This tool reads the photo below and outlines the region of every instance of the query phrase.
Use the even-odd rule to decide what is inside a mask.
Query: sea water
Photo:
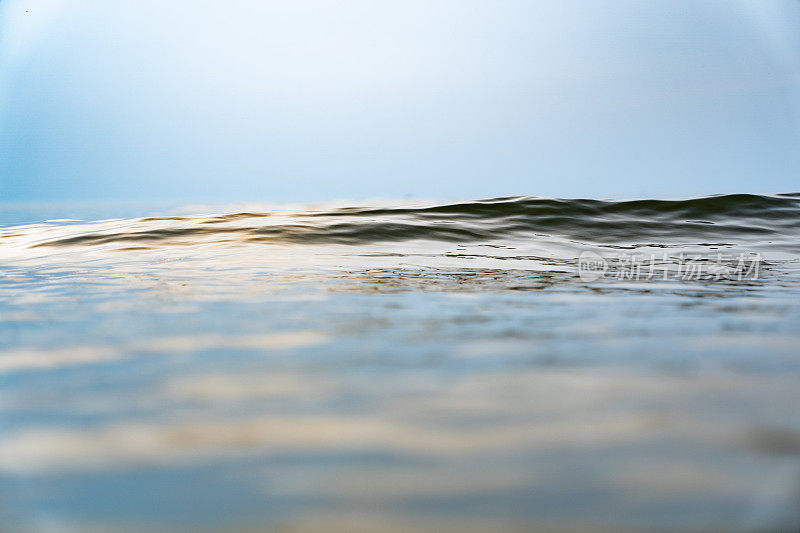
[[[800,194],[770,196],[735,195],[676,200],[609,201],[506,198],[456,203],[412,202],[294,206],[78,206],[0,207],[0,530],[4,533],[262,532],[281,531],[796,531],[800,525]]]

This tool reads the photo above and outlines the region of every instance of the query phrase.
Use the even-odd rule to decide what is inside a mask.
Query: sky
[[[457,199],[520,195],[605,198],[676,197],[738,192],[774,193],[800,191],[800,0],[642,2],[638,0],[580,1],[439,0],[367,1],[140,0],[132,3],[101,0],[0,0],[0,202],[34,202],[115,200],[238,201],[285,202],[407,197]]]

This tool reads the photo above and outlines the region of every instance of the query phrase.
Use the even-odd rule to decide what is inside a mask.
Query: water
[[[0,210],[0,526],[2,533],[358,531],[798,531],[800,510],[800,194],[772,196],[734,195],[675,201],[644,200],[620,202],[510,198],[452,204],[387,202],[355,207],[344,205],[157,208],[129,206],[6,207]],[[604,270],[585,270],[584,257],[599,259]]]

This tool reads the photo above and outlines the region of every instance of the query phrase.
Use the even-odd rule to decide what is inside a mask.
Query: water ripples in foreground
[[[56,532],[479,531],[790,531],[800,523],[800,392],[800,194],[732,195],[680,200],[609,201],[508,198],[449,204],[191,210],[189,214],[94,221],[25,219],[36,223],[0,225],[0,532]],[[580,260],[588,254],[602,261],[603,270],[588,278]]]

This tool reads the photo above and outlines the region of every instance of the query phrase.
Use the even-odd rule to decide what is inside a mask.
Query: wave
[[[665,246],[675,242],[720,243],[766,242],[796,248],[800,240],[800,192],[776,195],[732,194],[677,200],[644,199],[619,201],[582,199],[558,199],[531,197],[507,197],[439,205],[386,207],[358,206],[293,212],[255,211],[213,215],[149,217],[103,225],[73,225],[74,231],[29,243],[31,247],[95,246],[116,243],[127,247],[211,243],[241,244],[258,243],[359,245],[373,243],[419,240],[465,243],[486,243],[551,236],[588,243],[619,246],[634,243],[645,243],[650,246]],[[14,228],[6,228],[5,233],[10,235]]]

